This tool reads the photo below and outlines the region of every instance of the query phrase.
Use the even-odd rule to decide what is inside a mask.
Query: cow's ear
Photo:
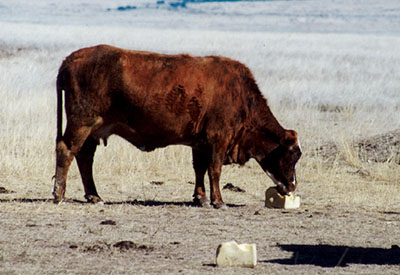
[[[280,144],[286,147],[289,147],[297,145],[298,141],[297,136],[297,132],[293,130],[286,130],[285,132],[285,136],[281,139]]]

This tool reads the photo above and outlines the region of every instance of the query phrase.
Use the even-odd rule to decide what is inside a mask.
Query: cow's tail
[[[56,142],[58,143],[62,138],[62,134],[63,106],[63,93],[62,95],[63,88],[62,84],[63,76],[63,70],[60,68],[59,72],[57,76],[56,86],[57,92],[57,133]]]

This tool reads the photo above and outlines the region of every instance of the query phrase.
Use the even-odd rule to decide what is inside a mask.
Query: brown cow
[[[271,112],[249,69],[241,63],[227,58],[214,56],[202,57],[194,57],[187,55],[166,55],[154,53],[125,50],[105,45],[79,49],[66,58],[60,67],[57,79],[57,125],[56,170],[53,196],[56,203],[64,200],[67,175],[70,164],[76,158],[85,190],[85,198],[90,202],[97,202],[101,201],[94,184],[92,173],[93,156],[101,138],[106,145],[107,138],[113,134],[119,135],[141,150],[148,151],[174,144],[192,146],[193,162],[196,179],[194,194],[194,204],[207,207],[210,203],[205,194],[204,177],[207,170],[209,175],[211,204],[217,208],[225,207],[219,187],[222,164],[238,163],[242,165],[252,158],[256,160],[275,183],[282,194],[296,190],[295,166],[301,154],[296,131],[283,129]],[[65,91],[65,107],[67,118],[67,126],[62,136],[62,91]]]

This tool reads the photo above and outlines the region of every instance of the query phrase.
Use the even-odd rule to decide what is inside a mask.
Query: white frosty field
[[[267,269],[274,273],[397,273],[400,261],[388,264],[360,259],[360,265],[349,262],[350,268],[330,268],[303,260],[303,265],[273,262],[280,257],[291,257],[273,243],[299,244],[340,246],[338,260],[343,254],[341,246],[351,249],[362,247],[367,255],[370,247],[386,249],[400,244],[400,183],[400,170],[393,155],[399,151],[398,144],[390,144],[392,151],[384,162],[363,161],[352,143],[400,130],[400,5],[395,1],[288,1],[186,3],[186,7],[173,8],[170,3],[183,5],[183,1],[165,1],[163,5],[152,1],[59,1],[43,0],[29,1],[0,1],[0,187],[14,193],[0,194],[0,274],[43,273],[97,273],[104,269],[109,273],[134,273],[130,260],[136,256],[135,264],[144,262],[139,273],[179,272],[180,268],[186,273],[222,273],[210,263],[218,242],[232,239],[257,242],[261,252],[259,266],[252,271],[264,275]],[[100,195],[112,204],[98,207],[77,203],[58,207],[50,203],[55,162],[56,102],[55,81],[58,68],[65,56],[79,48],[98,44],[110,44],[125,48],[168,53],[188,53],[192,55],[223,55],[243,62],[251,69],[273,112],[284,127],[295,129],[299,133],[304,153],[296,169],[303,206],[298,212],[263,209],[264,192],[272,183],[255,163],[250,162],[243,168],[232,166],[224,168],[221,185],[230,182],[245,189],[243,195],[223,190],[224,201],[234,206],[223,214],[185,206],[191,199],[194,178],[189,148],[175,146],[149,153],[142,153],[118,137],[111,138],[108,147],[99,146],[95,158],[95,178]],[[157,254],[120,254],[109,246],[121,238],[130,239],[154,248]],[[67,196],[77,200],[83,200],[83,189],[75,163],[68,177]],[[168,217],[174,217],[186,228],[195,228],[210,238],[202,240],[179,229],[179,224],[168,223]],[[99,229],[99,222],[107,218],[119,221],[115,231]],[[316,148],[333,143],[338,149],[328,158],[323,154],[315,153]],[[180,232],[176,237],[183,252],[174,252],[167,235],[173,232]],[[84,256],[93,263],[99,258],[98,268],[90,269],[82,264]],[[148,233],[126,229],[132,222],[132,228],[147,228]],[[197,249],[203,256],[184,257]],[[291,240],[290,233],[293,228],[299,233]],[[151,185],[151,181],[164,182],[161,186]],[[160,269],[154,268],[154,261],[160,263]],[[249,272],[235,269],[232,273]],[[261,217],[253,216],[257,209]],[[205,222],[199,225],[198,216]],[[81,233],[72,233],[78,227]]]

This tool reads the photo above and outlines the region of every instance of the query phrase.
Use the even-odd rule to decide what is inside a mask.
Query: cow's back
[[[252,78],[250,71],[242,64],[227,58],[211,56],[207,57],[194,57],[187,55],[164,55],[131,51],[126,51],[122,57],[123,71],[124,94],[129,98],[132,105],[139,105],[145,116],[151,121],[155,121],[162,116],[162,123],[156,127],[179,125],[179,133],[198,133],[201,129],[205,118],[208,123],[220,124],[214,127],[220,128],[235,124],[229,119],[235,119],[246,116],[242,113],[247,111],[245,102],[247,95],[247,80]]]

